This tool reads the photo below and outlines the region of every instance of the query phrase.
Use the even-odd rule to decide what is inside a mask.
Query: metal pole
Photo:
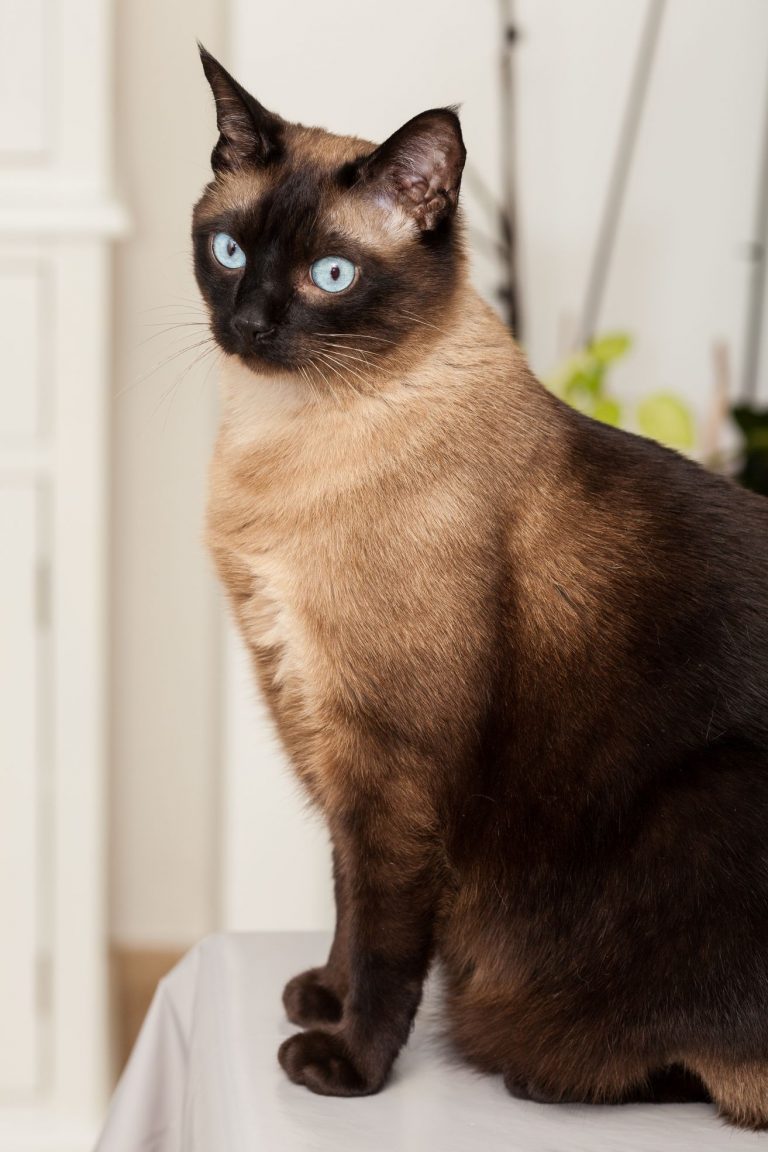
[[[750,248],[750,268],[742,386],[742,399],[752,405],[757,399],[758,391],[766,274],[766,251],[768,247],[768,89],[767,85],[762,152],[753,236]]]
[[[588,344],[594,337],[612,255],[621,210],[656,51],[666,0],[649,0],[609,185],[600,225],[578,332],[579,347]]]
[[[518,37],[515,21],[514,0],[500,0],[500,26],[502,48],[501,63],[501,135],[502,197],[503,209],[500,222],[505,260],[505,276],[501,294],[505,302],[509,327],[516,338],[520,339],[522,332],[519,292],[516,270],[516,231],[514,105],[514,78],[513,57]]]

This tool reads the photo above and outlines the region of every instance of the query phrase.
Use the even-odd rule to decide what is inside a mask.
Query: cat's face
[[[447,317],[464,265],[456,208],[465,153],[457,116],[449,109],[421,113],[380,146],[285,122],[262,107],[203,49],[203,66],[215,96],[220,137],[211,157],[215,176],[193,211],[195,275],[210,313],[212,333],[225,354],[237,357],[256,373],[295,372],[310,382],[346,380],[353,388],[373,367],[388,363],[415,336],[428,343],[430,333]]]

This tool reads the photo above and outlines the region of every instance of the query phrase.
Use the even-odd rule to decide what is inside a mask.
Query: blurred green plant
[[[559,368],[548,383],[551,390],[574,408],[604,423],[614,426],[627,426],[624,407],[609,391],[609,374],[613,366],[627,355],[631,348],[631,339],[626,333],[610,333],[597,338],[584,348],[570,355]],[[674,394],[659,392],[642,399],[635,412],[635,426],[643,435],[680,451],[691,451],[695,442],[694,421],[689,408]]]
[[[736,477],[740,483],[756,492],[768,496],[768,410],[761,410],[745,404],[733,406],[731,414],[744,436],[744,444],[740,470]]]

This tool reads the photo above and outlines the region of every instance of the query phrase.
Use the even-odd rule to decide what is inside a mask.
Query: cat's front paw
[[[308,1027],[319,1024],[337,1023],[341,1020],[343,1009],[340,999],[324,980],[325,970],[320,968],[313,968],[291,979],[285,987],[283,994],[283,1002],[288,1020],[301,1027]]]
[[[341,1035],[314,1030],[294,1035],[283,1043],[278,1052],[279,1062],[292,1082],[301,1085],[318,1094],[336,1096],[357,1096],[370,1094],[379,1090],[381,1083],[372,1083],[358,1067]]]

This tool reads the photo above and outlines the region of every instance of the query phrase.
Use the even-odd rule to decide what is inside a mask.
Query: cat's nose
[[[233,318],[232,325],[235,331],[244,344],[255,344],[269,337],[275,330],[275,325],[263,312],[256,310],[249,311]]]

